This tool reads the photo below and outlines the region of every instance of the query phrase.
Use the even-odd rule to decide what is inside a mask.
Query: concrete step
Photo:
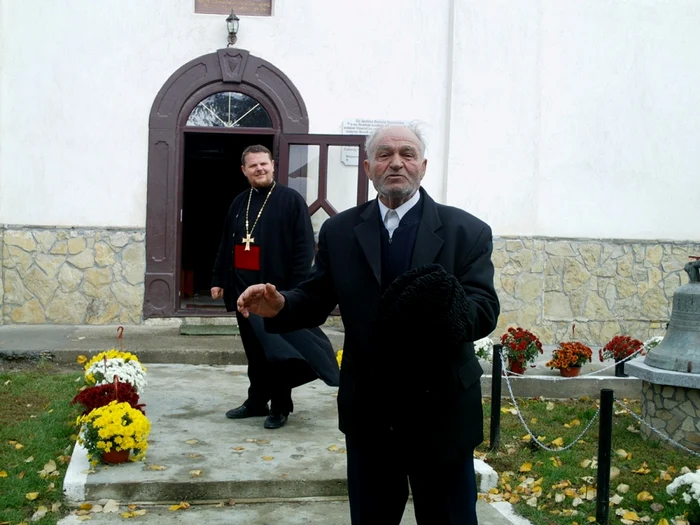
[[[100,465],[91,473],[85,450],[76,446],[64,483],[64,491],[69,501],[76,503],[105,499],[153,503],[225,501],[229,499],[303,498],[312,497],[346,497],[346,462],[344,437],[337,427],[336,389],[317,381],[294,390],[295,409],[285,427],[275,430],[264,430],[262,417],[234,420],[225,419],[224,413],[244,401],[249,383],[243,366],[224,366],[148,364],[147,389],[140,400],[146,403],[146,413],[152,425],[146,461],[113,466]],[[497,479],[492,469],[479,460],[477,467],[477,480],[483,492],[496,485]]]
[[[196,505],[184,510],[175,512],[168,510],[168,506],[143,506],[147,513],[138,517],[138,524],[159,525],[171,525],[175,522],[179,525],[299,525],[303,524],[350,525],[349,507],[347,501],[337,501],[320,498],[312,498],[304,500],[282,500],[258,502],[237,502],[233,505]],[[480,525],[502,525],[509,522],[496,508],[480,500],[477,504],[477,512]],[[91,514],[90,525],[121,525],[125,521],[119,514],[127,510],[126,504],[122,504],[118,513],[105,514],[101,513]],[[415,525],[413,505],[409,500],[400,525]],[[82,525],[85,521],[80,521],[77,515],[69,515],[58,522],[59,525]]]

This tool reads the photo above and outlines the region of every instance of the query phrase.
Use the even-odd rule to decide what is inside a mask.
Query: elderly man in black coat
[[[268,330],[275,331],[318,325],[338,303],[346,330],[338,400],[340,428],[345,434],[348,454],[348,485],[353,525],[399,525],[411,486],[417,522],[422,525],[476,524],[476,486],[472,451],[483,439],[480,379],[482,373],[471,342],[487,335],[495,328],[500,307],[493,283],[491,227],[465,211],[435,203],[420,186],[426,167],[425,144],[416,128],[388,126],[368,138],[365,170],[378,192],[378,198],[328,219],[321,229],[313,276],[294,289],[280,293],[272,283],[250,287],[238,298],[238,309],[244,316],[255,314],[265,317]]]
[[[302,196],[294,190],[278,184],[273,180],[274,162],[268,149],[261,145],[249,146],[243,153],[241,169],[251,185],[250,189],[236,196],[229,210],[214,268],[211,293],[214,300],[223,296],[228,311],[235,310],[236,297],[249,285],[268,282],[282,288],[293,288],[309,276],[314,254],[314,237],[307,206]],[[318,378],[333,386],[338,384],[338,366],[330,341],[319,328],[299,330],[279,335],[267,333],[263,325],[263,320],[256,316],[244,317],[237,313],[239,328],[248,361],[248,374],[250,382],[248,397],[242,405],[226,412],[228,418],[236,419],[257,416],[267,416],[263,427],[273,430],[284,426],[293,407],[291,392],[293,388]]]

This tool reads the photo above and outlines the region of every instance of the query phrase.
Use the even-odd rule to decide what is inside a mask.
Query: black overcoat
[[[462,342],[455,344],[440,320],[430,315],[428,303],[425,310],[418,308],[395,339],[387,337],[379,320],[381,297],[381,257],[379,209],[376,200],[346,211],[326,220],[320,232],[319,245],[312,277],[294,289],[284,293],[286,300],[283,310],[274,318],[264,320],[270,332],[321,324],[335,305],[339,305],[345,329],[345,339],[338,400],[340,429],[345,433],[378,441],[385,438],[401,440],[401,450],[416,450],[415,460],[463,460],[483,439],[483,421],[480,382],[482,371],[470,342],[486,336],[495,329],[499,312],[499,302],[493,285],[494,269],[491,261],[492,233],[488,225],[465,211],[435,203],[422,188],[423,209],[411,264],[413,270],[432,263],[439,265],[461,285],[465,301],[460,310],[463,328]],[[425,361],[424,373],[411,385],[394,376],[407,368],[391,365],[405,359]]]
[[[260,274],[261,282],[272,283],[280,289],[294,288],[309,276],[314,255],[314,237],[307,206],[302,196],[297,191],[277,183],[264,209],[253,236],[261,248]],[[251,316],[250,323],[265,351],[266,358],[271,361],[280,361],[292,358],[304,358],[324,382],[333,386],[338,386],[339,374],[334,352],[331,343],[317,325],[283,334],[271,334],[266,332],[261,319]],[[245,214],[248,197],[248,190],[238,195],[230,206],[222,233],[222,237],[213,270],[212,286],[223,288],[226,311],[235,311],[237,297],[243,291],[236,289],[234,274],[234,244],[241,244],[241,239],[233,236],[239,215]],[[238,322],[247,322],[240,317]]]

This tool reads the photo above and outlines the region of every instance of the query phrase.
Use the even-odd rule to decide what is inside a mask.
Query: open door
[[[316,238],[323,222],[331,216],[368,200],[369,182],[365,174],[363,166],[366,155],[364,144],[366,137],[357,135],[282,134],[280,138],[277,171],[279,182],[297,190],[305,199],[308,205]]]

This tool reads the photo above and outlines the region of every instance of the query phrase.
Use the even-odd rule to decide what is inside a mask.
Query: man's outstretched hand
[[[285,299],[283,295],[279,293],[274,285],[269,284],[259,284],[248,287],[239,297],[237,301],[237,310],[247,319],[251,313],[264,317],[274,317],[281,311],[285,303]]]

